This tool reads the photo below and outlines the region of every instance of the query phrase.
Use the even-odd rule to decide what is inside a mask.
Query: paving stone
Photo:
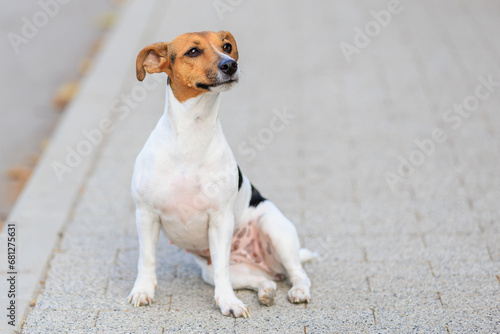
[[[46,280],[45,289],[46,292],[52,294],[86,294],[95,296],[104,294],[107,286],[108,278],[110,274],[110,269],[108,264],[98,263],[92,262],[94,263],[81,263],[75,267],[75,263],[69,264],[53,264]]]
[[[125,302],[125,298],[119,300],[102,296],[95,297],[97,296],[86,294],[62,294],[50,293],[47,291],[43,291],[36,299],[36,309],[43,310],[57,310],[55,311],[64,310],[110,310],[121,309],[130,305]]]
[[[436,308],[427,307],[419,309],[409,308],[403,308],[398,309],[378,308],[374,310],[375,317],[377,324],[371,328],[373,331],[379,333],[392,333],[396,332],[401,333],[448,333],[445,325],[441,320],[447,312],[444,309],[435,307]]]
[[[492,333],[500,332],[500,310],[497,308],[481,308],[477,309],[471,308],[461,308],[459,309],[451,309],[446,311],[446,315],[445,324],[450,332],[469,332]]]
[[[153,311],[145,308],[131,312],[130,310],[114,311],[99,311],[95,326],[98,333],[155,333],[162,334],[164,331],[160,324],[161,319],[166,317],[167,313],[166,311]]]
[[[95,333],[94,329],[96,320],[97,320],[98,311],[65,310],[35,310],[30,313],[29,319],[25,323],[23,327],[23,333],[28,333],[32,334],[39,333]]]
[[[422,260],[424,252],[424,246],[421,238],[417,235],[402,235],[399,237],[383,237],[385,236],[373,237],[359,238],[358,244],[366,250],[368,261],[377,261],[398,262],[396,261]]]

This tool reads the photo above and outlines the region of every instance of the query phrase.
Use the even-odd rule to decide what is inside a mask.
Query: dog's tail
[[[318,257],[318,253],[305,248],[301,248],[299,251],[299,256],[301,263],[304,263]]]

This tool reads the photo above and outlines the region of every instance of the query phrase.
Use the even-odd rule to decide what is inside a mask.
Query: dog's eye
[[[232,49],[232,45],[228,43],[227,43],[223,45],[223,51],[227,53],[231,53]]]
[[[195,57],[201,54],[201,51],[197,48],[195,47],[191,49],[186,53],[186,55],[191,57]]]

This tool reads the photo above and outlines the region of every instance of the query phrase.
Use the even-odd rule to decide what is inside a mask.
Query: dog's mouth
[[[206,90],[210,90],[217,87],[224,88],[231,86],[234,84],[236,84],[238,81],[237,77],[236,79],[230,79],[225,81],[213,83],[211,84],[200,83],[196,83],[196,87],[202,89]]]

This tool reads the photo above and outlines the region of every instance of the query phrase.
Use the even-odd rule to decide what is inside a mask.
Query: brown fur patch
[[[210,31],[193,33],[187,33],[179,36],[169,43],[158,43],[147,46],[138,55],[136,64],[137,76],[138,80],[142,81],[146,75],[146,71],[149,73],[165,72],[169,76],[172,90],[176,98],[181,102],[188,100],[208,91],[197,86],[197,84],[208,85],[214,84],[215,76],[209,74],[217,72],[221,57],[217,52],[224,52],[222,48],[224,44],[229,43],[232,45],[232,50],[228,55],[237,61],[238,59],[238,52],[235,40],[231,33],[224,31],[218,33]],[[191,57],[186,53],[195,47],[201,52],[197,57]]]

